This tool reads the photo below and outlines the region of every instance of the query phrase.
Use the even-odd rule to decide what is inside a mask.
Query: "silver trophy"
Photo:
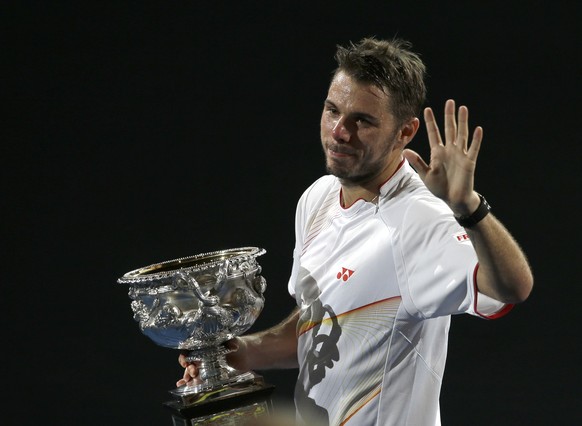
[[[205,253],[154,264],[128,272],[118,279],[118,283],[129,285],[129,295],[134,316],[142,332],[160,346],[187,351],[188,360],[197,363],[199,370],[199,380],[197,384],[185,385],[170,391],[180,402],[181,408],[196,404],[201,400],[208,401],[208,395],[221,395],[220,399],[232,399],[238,395],[265,389],[265,385],[255,373],[236,370],[226,364],[226,355],[230,351],[223,343],[246,332],[253,324],[263,309],[266,280],[261,275],[262,268],[256,259],[267,251],[256,247],[243,247]]]

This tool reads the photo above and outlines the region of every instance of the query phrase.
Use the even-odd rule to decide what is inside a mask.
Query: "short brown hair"
[[[338,66],[334,72],[334,77],[338,72],[342,71],[358,81],[375,85],[390,97],[390,104],[391,112],[400,123],[412,117],[420,116],[426,97],[426,88],[424,80],[426,72],[426,68],[419,55],[411,51],[411,43],[401,39],[381,40],[371,37],[363,39],[356,44],[352,42],[346,47],[338,45],[335,57]]]

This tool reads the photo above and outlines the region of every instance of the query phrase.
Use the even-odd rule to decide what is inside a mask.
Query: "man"
[[[295,396],[298,421],[311,425],[440,425],[438,400],[445,363],[450,315],[468,313],[493,319],[506,313],[513,304],[526,300],[534,282],[525,255],[502,224],[495,218],[484,198],[474,190],[473,177],[484,130],[475,128],[470,145],[467,107],[456,108],[452,99],[445,103],[444,141],[430,108],[423,110],[432,155],[428,166],[418,154],[405,148],[419,129],[419,113],[425,101],[424,64],[404,40],[383,41],[369,38],[337,50],[336,57],[338,63],[325,100],[321,120],[321,139],[329,173],[312,184],[299,199],[296,215],[296,243],[289,289],[299,306],[284,322],[266,331],[238,338],[229,343],[235,349],[228,361],[239,370],[300,367]],[[197,376],[197,368],[182,356],[179,361],[185,368],[184,378],[176,384],[184,385]]]

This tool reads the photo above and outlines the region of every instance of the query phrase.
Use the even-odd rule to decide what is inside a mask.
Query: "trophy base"
[[[272,415],[273,407],[271,396],[274,389],[274,385],[266,384],[261,376],[253,375],[254,379],[252,382],[236,383],[223,386],[218,389],[193,394],[183,395],[178,399],[164,403],[164,406],[172,412],[173,426],[188,426],[211,425],[215,426],[248,425],[255,425],[258,419],[266,419]],[[175,395],[174,391],[169,391]]]

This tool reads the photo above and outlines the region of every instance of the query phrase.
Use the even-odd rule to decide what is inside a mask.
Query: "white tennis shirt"
[[[464,229],[458,225],[447,205],[430,192],[407,162],[403,161],[396,173],[381,187],[378,204],[361,200],[346,208],[340,206],[340,182],[333,176],[324,176],[309,187],[299,200],[296,216],[296,243],[289,291],[296,299],[301,311],[298,327],[298,356],[300,368],[295,395],[298,419],[311,426],[321,425],[432,425],[440,425],[439,396],[446,358],[450,314],[468,313],[488,318],[499,317],[512,308],[476,292],[475,277],[478,265],[475,252]]]

